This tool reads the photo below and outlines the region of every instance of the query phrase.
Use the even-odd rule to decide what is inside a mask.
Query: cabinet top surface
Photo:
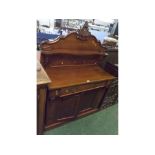
[[[48,76],[44,70],[41,64],[37,61],[37,85],[41,85],[46,84],[51,82]]]
[[[105,71],[97,65],[77,65],[75,66],[64,66],[50,67],[46,68],[46,71],[52,82],[48,84],[48,85],[50,89],[54,89],[71,86],[83,84],[97,82],[102,81],[115,79],[113,78],[116,78]]]

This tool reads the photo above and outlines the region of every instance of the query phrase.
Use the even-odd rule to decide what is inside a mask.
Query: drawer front
[[[55,96],[60,96],[60,89],[55,89],[57,90],[51,90],[50,92],[50,96],[54,97]]]
[[[94,89],[106,86],[108,83],[108,81],[101,81],[103,82],[91,83],[85,84],[77,86],[67,87],[59,89],[53,90],[51,90],[50,95],[51,96],[64,96],[73,94],[78,93],[85,91]]]

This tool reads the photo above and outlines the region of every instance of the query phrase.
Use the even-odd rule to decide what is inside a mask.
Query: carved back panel
[[[71,33],[65,37],[60,37],[53,41],[47,42],[41,44],[41,50],[46,51],[51,51],[57,49],[78,50],[80,52],[82,52],[84,50],[92,50],[100,52],[104,52],[104,50],[99,40],[98,42],[97,39],[93,36],[86,37],[88,38],[84,40],[81,38],[80,37],[77,32],[73,32]]]
[[[96,63],[102,59],[104,57],[105,53],[105,48],[102,47],[101,42],[96,39],[93,35],[92,36],[88,30],[88,29],[87,25],[84,25],[84,27],[76,32],[73,32],[69,34],[65,37],[60,37],[53,41],[48,41],[41,44],[41,62],[44,67],[51,65],[53,66],[62,65],[67,65],[92,64]]]

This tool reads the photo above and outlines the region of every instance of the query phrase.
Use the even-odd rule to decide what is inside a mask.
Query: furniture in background
[[[102,66],[105,66],[107,62],[111,63],[112,64],[118,64],[118,40],[115,38],[107,37],[106,39],[105,37],[104,43],[103,41],[102,46],[106,49],[106,53],[108,54],[107,56],[102,63]]]
[[[104,68],[105,70],[106,71],[117,78],[114,80],[113,81],[110,85],[109,88],[106,89],[104,98],[103,99],[101,104],[101,108],[105,108],[117,103],[118,101],[118,65],[116,64],[112,64],[114,63],[107,62]]]
[[[41,63],[43,66],[51,81],[48,85],[47,92],[47,100],[45,110],[45,123],[44,130],[50,129],[65,123],[98,111],[101,109],[101,104],[104,99],[105,94],[109,87],[116,77],[110,74],[103,69],[99,65],[105,57],[105,49],[97,39],[89,33],[87,22],[83,28],[76,32],[71,33],[65,37],[60,37],[53,41],[48,41],[41,44]]]
[[[102,63],[103,66],[105,66],[107,62],[111,63],[112,64],[118,64],[118,48],[117,47],[115,48],[106,48],[107,57],[106,57]]]
[[[55,39],[60,35],[56,34],[49,34],[41,32],[37,32],[37,50],[41,49],[40,48],[40,46],[41,42],[46,41],[50,39]]]
[[[118,40],[116,38],[112,38],[110,37],[106,39],[105,40],[102,45],[106,50],[107,54],[107,56],[101,63],[102,68],[106,71],[112,75],[116,77],[116,79],[110,84],[109,88],[106,89],[104,98],[103,99],[101,104],[101,108],[105,108],[110,106],[118,102]]]
[[[38,60],[37,63],[37,134],[39,135],[43,133],[44,127],[45,110],[46,97],[47,89],[47,84],[51,82],[43,68],[39,62]]]

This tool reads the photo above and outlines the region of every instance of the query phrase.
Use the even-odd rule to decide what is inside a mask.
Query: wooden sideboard
[[[47,92],[47,100],[45,110],[45,130],[50,129],[70,121],[87,115],[100,110],[101,108],[101,103],[105,94],[105,92],[113,81],[115,80],[115,77],[104,70],[99,66],[100,62],[104,60],[105,56],[105,50],[97,39],[89,33],[88,28],[86,23],[83,28],[76,32],[71,33],[65,37],[59,37],[57,40],[45,42],[41,44],[41,63],[43,66],[51,81],[48,85]]]
[[[38,60],[37,62],[37,133],[38,135],[42,134],[44,130],[44,126],[45,112],[46,94],[47,90],[47,84],[51,82],[43,68],[39,62]]]
[[[90,65],[82,65],[54,67],[48,67],[47,66],[46,71],[52,81],[52,83],[48,84],[48,99],[46,107],[46,113],[45,124],[46,124],[45,128],[47,129],[58,125],[74,119],[87,114],[97,111],[98,109],[103,96],[106,89],[110,84],[114,78],[114,77],[103,70],[97,65],[93,65],[88,64]]]

